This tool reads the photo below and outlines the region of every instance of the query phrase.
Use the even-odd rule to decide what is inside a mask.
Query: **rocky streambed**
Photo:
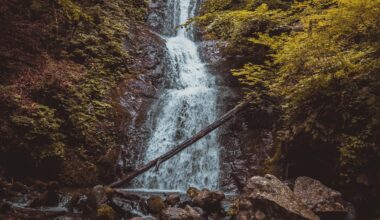
[[[252,176],[246,183],[242,193],[233,195],[207,189],[198,189],[191,187],[185,193],[175,192],[138,193],[98,185],[91,189],[71,190],[59,189],[56,182],[45,183],[37,182],[30,186],[19,183],[13,183],[1,182],[0,195],[3,199],[0,202],[0,219],[106,219],[161,220],[192,220],[213,219],[262,220],[269,219],[302,220],[306,219],[313,220],[321,219],[348,220],[355,219],[355,211],[350,203],[344,202],[341,193],[326,186],[317,180],[306,177],[300,177],[293,181],[282,181],[272,175],[264,176]]]

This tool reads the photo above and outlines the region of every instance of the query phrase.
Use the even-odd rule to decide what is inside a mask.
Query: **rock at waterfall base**
[[[147,206],[148,210],[150,213],[155,214],[160,213],[165,207],[165,205],[162,198],[160,196],[152,195],[147,201]]]
[[[255,176],[249,179],[245,188],[245,192],[247,197],[252,203],[254,208],[261,211],[265,215],[271,217],[280,219],[295,220],[319,220],[319,217],[315,214],[305,205],[297,199],[291,189],[278,179],[274,176],[266,174],[265,177]],[[260,216],[264,216],[261,213]]]
[[[308,177],[298,177],[295,182],[294,191],[295,196],[308,207],[314,212],[319,215],[322,219],[326,219],[343,220],[347,214],[347,210],[344,206],[344,202],[341,193],[328,187],[324,185],[319,181]]]
[[[192,217],[190,213],[184,209],[180,208],[176,208],[170,207],[162,211],[161,215],[161,219],[164,220],[192,220]]]
[[[224,193],[220,191],[211,191],[207,189],[203,189],[195,196],[192,199],[193,204],[200,207],[210,211],[215,211],[215,209],[219,209],[220,207],[220,203],[225,197]]]
[[[177,194],[170,194],[170,195],[166,197],[165,202],[166,205],[169,206],[174,206],[178,204],[179,202],[180,204],[180,196]]]

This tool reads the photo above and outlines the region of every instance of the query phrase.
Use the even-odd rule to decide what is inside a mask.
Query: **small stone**
[[[165,200],[165,204],[169,206],[174,206],[178,204],[179,202],[180,204],[180,196],[177,194],[170,194]]]
[[[147,207],[149,212],[153,214],[156,214],[161,212],[165,207],[165,205],[161,197],[160,196],[152,195],[147,201]]]
[[[265,213],[260,210],[257,210],[255,214],[255,216],[256,220],[264,220],[266,217]]]
[[[192,199],[199,194],[200,191],[196,188],[194,187],[190,187],[187,191],[187,196]]]

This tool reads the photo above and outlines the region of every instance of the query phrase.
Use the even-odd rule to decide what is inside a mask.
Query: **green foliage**
[[[85,13],[83,12],[82,8],[71,0],[58,0],[58,5],[62,8],[63,12],[67,19],[71,22],[76,23],[80,21],[90,21],[91,19],[91,17]]]
[[[248,4],[243,4],[236,10],[225,10],[219,11],[218,9],[207,11],[201,16],[196,17],[194,20],[195,24],[200,28],[206,31],[204,38],[209,39],[215,39],[224,40],[229,43],[228,50],[232,53],[253,53],[259,49],[249,39],[257,35],[257,33],[265,31],[270,32],[275,30],[273,29],[285,24],[288,20],[288,12],[279,10],[278,9],[270,10],[267,4],[262,4],[256,7],[251,7],[249,2]],[[206,4],[214,4],[214,1],[206,1]]]
[[[10,119],[14,127],[19,130],[22,135],[23,139],[21,143],[22,147],[27,149],[35,160],[39,161],[49,157],[62,157],[64,154],[64,146],[63,139],[64,137],[59,131],[62,121],[54,116],[55,110],[49,108],[49,107],[36,104],[32,108],[28,108],[29,114],[18,114],[12,115]]]

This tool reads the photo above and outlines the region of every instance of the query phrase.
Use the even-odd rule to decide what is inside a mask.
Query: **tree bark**
[[[226,113],[217,120],[190,138],[178,145],[173,148],[173,149],[151,161],[132,172],[123,178],[109,185],[109,187],[115,188],[127,183],[136,177],[145,172],[151,168],[154,167],[158,168],[160,164],[168,160],[191,145],[214,130],[219,127],[234,116],[241,110],[246,107],[249,103],[249,98],[236,106],[228,112]]]

